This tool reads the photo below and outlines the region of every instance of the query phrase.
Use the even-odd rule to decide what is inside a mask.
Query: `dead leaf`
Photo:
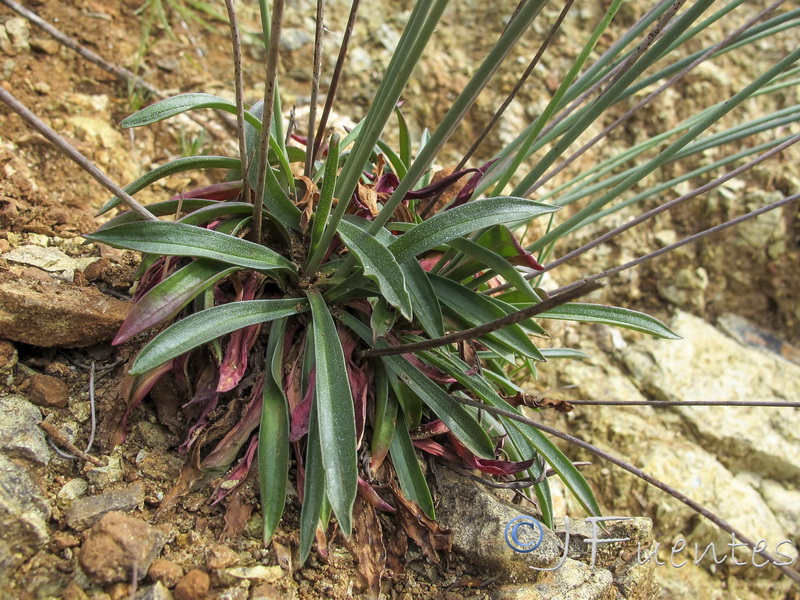
[[[374,508],[359,495],[353,506],[353,535],[350,539],[342,537],[346,546],[356,559],[357,565],[357,571],[361,580],[359,588],[366,591],[366,597],[377,599],[380,595],[381,581],[385,571],[387,556],[382,537],[382,528]]]
[[[192,447],[190,453],[181,469],[178,481],[166,494],[155,515],[156,522],[174,507],[178,500],[190,492],[196,483],[200,481],[203,477],[203,472],[200,466],[200,449],[203,444],[207,432],[204,431]]]
[[[316,185],[313,181],[304,175],[301,175],[296,178],[305,184],[305,192],[303,198],[296,202],[296,206],[301,212],[300,226],[303,233],[307,230],[309,223],[318,203],[320,194]]]
[[[378,200],[378,195],[373,186],[369,185],[364,185],[359,183],[357,186],[356,195],[357,202],[367,209],[373,218],[378,215],[379,211],[377,200]]]
[[[455,182],[450,185],[443,191],[432,209],[428,211],[427,218],[439,212],[446,206],[456,198],[461,191],[466,185],[471,176],[471,171],[466,173]],[[438,171],[434,174],[430,183],[429,187],[434,185],[438,182],[453,174],[456,168],[452,167],[447,167]],[[418,213],[426,209],[430,200],[418,202]]]
[[[396,513],[405,534],[415,542],[426,557],[435,564],[441,563],[436,553],[440,550],[447,552],[451,550],[453,537],[452,531],[441,527],[434,521],[428,518],[419,506],[406,498],[396,483],[391,482],[389,486],[398,504]]]

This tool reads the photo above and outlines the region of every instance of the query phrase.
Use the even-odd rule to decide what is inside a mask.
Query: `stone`
[[[105,295],[94,287],[80,287],[56,280],[50,281],[35,280],[8,272],[0,272],[0,330],[7,339],[41,347],[84,347],[111,340],[126,317],[130,304]]]
[[[67,511],[65,519],[68,526],[77,531],[81,531],[90,527],[98,521],[107,513],[114,511],[130,512],[143,504],[146,490],[143,482],[135,482],[126,486],[105,491],[98,495],[84,497],[74,501]]]
[[[56,40],[44,38],[33,38],[29,41],[31,49],[47,54],[53,55],[59,53],[60,45]]]
[[[279,589],[272,585],[268,584],[261,584],[251,588],[250,600],[281,600],[285,595]]]
[[[62,592],[62,600],[89,600],[88,595],[84,591],[76,582],[72,581],[67,586]]]
[[[149,568],[164,546],[165,536],[161,531],[138,518],[132,517],[120,512],[108,512],[92,528],[82,546],[78,556],[81,567],[91,580],[102,585],[129,581],[135,568],[140,580],[146,576]]]
[[[0,375],[4,375],[13,376],[13,371],[18,361],[18,355],[15,346],[11,343],[5,340],[0,339]]]
[[[97,260],[96,257],[80,258],[73,258],[56,248],[29,244],[4,253],[3,258],[11,262],[35,267],[50,272],[68,272],[72,273],[76,270],[82,270],[91,263]]]
[[[192,569],[179,581],[174,590],[174,596],[175,600],[202,600],[206,598],[210,589],[210,577],[206,572],[198,569]]]
[[[29,23],[26,19],[19,17],[14,17],[5,21],[5,30],[8,38],[11,44],[11,50],[9,53],[13,55],[29,51],[30,49],[29,39],[30,35]]]
[[[144,587],[138,590],[135,596],[135,600],[173,600],[174,597],[171,591],[161,582],[156,582],[155,584]]]
[[[438,472],[439,491],[441,497],[436,521],[453,532],[453,548],[475,564],[499,574],[504,581],[529,581],[537,578],[537,571],[531,568],[546,569],[556,564],[563,554],[563,545],[553,532],[546,528],[542,529],[542,542],[534,552],[519,553],[511,549],[505,539],[505,529],[512,519],[524,516],[516,506],[506,503],[471,480],[443,467]]]
[[[492,595],[492,600],[560,600],[564,599],[575,600],[614,600],[618,598],[611,573],[604,569],[596,568],[592,569],[587,565],[571,559],[567,559],[562,567],[548,573],[537,582],[519,585],[507,585],[499,587]]]
[[[97,487],[102,489],[122,480],[124,473],[119,456],[111,456],[107,457],[107,464],[104,466],[95,466],[87,470],[85,474],[90,482]]]
[[[207,548],[205,553],[206,567],[210,570],[224,569],[235,565],[240,561],[238,554],[227,546],[220,544],[212,544]]]
[[[621,358],[635,379],[639,381],[654,399],[679,401],[695,399],[710,400],[748,400],[752,399],[780,401],[800,398],[800,367],[780,358],[737,343],[704,321],[687,313],[679,312],[670,322],[671,328],[684,338],[683,342],[641,341],[621,353]],[[748,472],[775,479],[800,479],[800,412],[793,409],[754,407],[678,407],[674,410],[703,445],[713,449],[727,467],[735,472]]]
[[[46,465],[50,459],[51,452],[46,442],[45,432],[37,424],[42,421],[42,412],[22,396],[18,395],[0,396],[0,415],[4,415],[0,421],[0,451],[13,458],[21,458],[42,465]]]
[[[88,489],[89,484],[85,479],[79,478],[73,478],[64,484],[57,494],[57,498],[61,507],[67,507],[85,494]]]
[[[59,379],[48,375],[40,374],[35,374],[30,377],[30,383],[27,392],[31,402],[41,407],[54,408],[64,408],[68,405],[70,392],[69,386],[63,381]]]
[[[148,571],[148,575],[151,580],[161,583],[168,588],[173,588],[185,574],[182,566],[176,563],[165,559],[160,558],[155,560]]]
[[[0,452],[0,529],[3,533],[0,537],[0,580],[4,579],[15,568],[46,545],[48,540],[47,522],[51,514],[51,509],[40,487],[31,477],[27,470],[16,464]]]
[[[276,565],[271,566],[259,565],[253,565],[241,567],[233,567],[219,570],[217,574],[220,581],[228,585],[233,583],[238,580],[248,580],[267,583],[273,583],[279,581],[284,577],[285,573],[281,567]]]

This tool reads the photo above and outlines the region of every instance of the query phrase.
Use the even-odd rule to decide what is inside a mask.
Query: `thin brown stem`
[[[313,66],[312,75],[312,84],[309,111],[309,122],[307,132],[306,157],[304,173],[306,177],[311,177],[314,163],[315,154],[313,150],[315,146],[314,135],[314,131],[320,82],[322,53],[322,39],[324,31],[324,18],[325,0],[317,0],[316,22]]]
[[[419,342],[389,346],[367,350],[361,353],[363,358],[403,354],[430,349],[476,338],[517,323],[555,308],[563,304],[576,299],[602,287],[598,284],[587,282],[581,282],[567,293],[551,296],[540,303],[506,316],[469,329],[456,332],[440,337]]]
[[[663,407],[684,406],[717,406],[740,407],[768,407],[791,408],[800,408],[800,402],[776,401],[663,401],[638,400],[634,401],[602,400],[570,400],[566,401],[573,405],[600,406],[651,406],[655,408]]]
[[[47,139],[60,151],[76,163],[97,181],[145,219],[158,221],[158,218],[115,183],[93,163],[84,156],[73,146],[47,125],[11,94],[0,86],[0,99],[33,128]]]
[[[285,0],[275,0],[273,5],[271,31],[269,43],[265,79],[265,86],[262,117],[262,128],[259,145],[258,180],[254,202],[253,228],[251,234],[253,242],[262,243],[263,199],[266,181],[266,171],[269,167],[268,159],[275,93],[277,82],[277,70],[279,55],[279,46]]]
[[[84,46],[49,23],[33,12],[13,0],[0,0],[0,2],[46,32],[63,45],[69,48],[85,59],[123,81],[145,90],[157,98],[163,99],[169,95],[155,88],[138,75],[127,69],[114,64],[108,61]],[[186,115],[207,130],[218,140],[227,137],[225,133],[205,119],[195,114]],[[233,125],[224,114],[217,114],[226,127]]]
[[[247,153],[244,115],[243,82],[241,44],[241,39],[237,19],[234,0],[225,0],[231,32],[231,41],[234,65],[236,111],[237,121],[237,130],[243,177],[242,196],[243,201],[249,201],[249,186]]]
[[[326,99],[314,140],[313,149],[311,153],[314,159],[318,158],[321,143],[325,136],[325,130],[341,77],[344,64],[347,54],[355,23],[357,17],[360,0],[353,0],[336,64],[332,76]]]
[[[670,495],[713,523],[726,532],[734,536],[764,558],[772,562],[776,567],[793,580],[800,583],[800,574],[787,566],[780,565],[778,560],[760,547],[726,521],[681,492],[622,459],[618,458],[583,440],[522,416],[515,412],[493,407],[478,401],[461,397],[453,396],[454,400],[467,405],[532,426],[539,430],[564,440],[614,464]]]
[[[587,281],[597,281],[638,265],[683,246],[696,241],[723,230],[732,227],[750,219],[800,199],[800,192],[736,218],[698,233],[658,250],[624,264],[591,276],[581,281],[558,289],[553,293],[563,293],[572,289],[576,289]]]

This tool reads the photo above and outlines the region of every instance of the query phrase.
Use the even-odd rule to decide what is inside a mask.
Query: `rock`
[[[800,398],[800,367],[754,348],[746,347],[729,338],[701,319],[681,312],[669,324],[685,341],[670,343],[648,340],[632,345],[620,356],[635,378],[658,400],[748,400],[752,399],[780,401]],[[751,472],[779,480],[790,479],[800,480],[800,412],[793,409],[755,407],[679,407],[674,409],[704,446],[713,448],[726,466],[736,472]]]
[[[0,339],[0,376],[6,375],[13,376],[13,371],[18,361],[18,355],[16,349],[13,344],[5,340]]]
[[[173,588],[184,575],[184,570],[179,564],[165,559],[156,559],[151,566],[148,573],[150,579],[161,583],[168,588]]]
[[[760,487],[761,494],[767,504],[774,513],[781,524],[789,533],[793,534],[793,541],[796,543],[800,542],[800,490],[787,488],[785,484],[770,480],[764,480]]]
[[[206,598],[210,589],[210,579],[207,573],[198,569],[193,569],[186,574],[177,584],[174,591],[174,596],[175,600],[202,600]]]
[[[57,281],[39,281],[21,277],[8,272],[0,272],[0,330],[7,339],[41,347],[83,347],[111,340],[128,314],[129,304],[110,297],[91,287],[80,287]]]
[[[505,528],[512,519],[523,515],[518,507],[504,502],[475,482],[443,467],[439,472],[439,489],[441,496],[437,517],[439,524],[453,531],[453,548],[475,564],[500,574],[503,580],[528,581],[537,578],[537,572],[531,568],[546,569],[556,564],[563,554],[563,545],[553,532],[546,528],[542,529],[543,538],[539,547],[531,553],[519,553],[511,549],[505,540]]]
[[[567,559],[562,567],[549,573],[539,581],[533,584],[513,585],[508,585],[498,588],[492,595],[492,600],[614,600],[618,598],[611,574],[607,570],[596,568],[592,569],[587,565],[571,559]]]
[[[44,466],[49,462],[51,453],[46,441],[45,434],[38,424],[42,419],[42,414],[40,410],[23,397],[18,395],[0,397],[0,412],[3,416],[0,420],[0,450],[10,457],[24,459]]]
[[[48,375],[40,374],[34,374],[30,379],[30,386],[27,391],[31,402],[39,406],[50,408],[65,408],[68,404],[70,392],[69,386],[60,379]]]
[[[273,583],[279,581],[284,577],[285,573],[281,567],[276,565],[271,566],[259,565],[253,565],[242,567],[233,567],[219,570],[216,574],[219,581],[224,585],[231,585],[238,581],[244,580],[248,580],[265,583]]]
[[[277,588],[269,584],[263,584],[252,587],[250,595],[250,600],[281,600],[285,595]]]
[[[224,569],[235,565],[240,561],[238,554],[228,547],[221,544],[212,544],[207,549],[205,555],[206,565],[209,570],[213,570]]]
[[[161,582],[156,582],[155,584],[141,588],[137,592],[135,596],[135,600],[173,600],[173,595],[169,589]]]
[[[73,478],[62,486],[62,487],[56,495],[60,505],[64,507],[68,507],[75,501],[83,496],[88,489],[88,483],[85,479],[79,478]]]
[[[105,515],[92,528],[82,546],[78,556],[80,564],[85,573],[95,582],[103,585],[118,582],[129,582],[135,567],[139,579],[144,579],[149,568],[164,546],[165,536],[161,531],[139,519],[117,512],[110,512]]]
[[[0,532],[0,581],[24,561],[45,546],[48,540],[47,523],[51,513],[51,509],[41,489],[33,480],[27,470],[17,465],[0,452]]]
[[[11,50],[9,53],[13,55],[29,51],[30,49],[29,39],[30,35],[29,24],[26,19],[19,17],[15,17],[4,21],[5,29],[8,39],[11,44]]]
[[[137,508],[143,503],[145,496],[145,486],[143,482],[135,482],[127,486],[108,490],[98,495],[84,497],[73,502],[66,514],[66,522],[68,526],[77,531],[81,531],[90,527],[98,521],[107,513],[114,511],[129,512]]]
[[[56,248],[33,244],[29,244],[7,252],[1,257],[11,262],[36,267],[45,271],[59,273],[68,281],[72,281],[75,271],[81,271],[98,259],[94,257],[73,258]],[[45,235],[43,242],[49,242]]]
[[[89,600],[88,596],[83,590],[76,582],[72,581],[67,586],[62,592],[62,600]]]
[[[304,29],[291,27],[282,29],[281,34],[280,46],[282,50],[290,52],[297,50],[306,45],[313,42],[313,36]]]
[[[241,587],[231,587],[216,593],[214,596],[215,600],[248,600],[250,597],[248,590]]]
[[[124,473],[119,456],[109,456],[106,465],[101,467],[97,466],[90,468],[85,473],[90,482],[100,489],[107,487],[122,480]]]
[[[32,38],[29,43],[31,48],[36,51],[51,55],[59,53],[60,45],[56,40],[43,38]]]

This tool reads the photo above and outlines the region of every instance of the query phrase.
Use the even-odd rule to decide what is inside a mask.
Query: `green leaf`
[[[390,451],[392,461],[402,490],[407,498],[417,503],[429,518],[435,519],[435,511],[433,502],[427,482],[419,464],[415,450],[407,428],[401,425],[395,429]]]
[[[205,259],[199,259],[179,269],[150,290],[132,307],[114,340],[115,345],[124,342],[173,316],[208,287],[239,269],[222,263]]]
[[[264,246],[215,231],[183,224],[157,221],[141,221],[119,225],[90,234],[85,237],[96,242],[101,242],[112,246],[161,255],[199,257],[212,259],[238,266],[263,271],[278,269],[294,271],[294,265],[285,258]]]
[[[185,93],[161,100],[125,118],[120,124],[125,128],[133,128],[152,124],[176,115],[192,110],[207,108],[225,111],[236,115],[236,105],[232,102],[221,97],[205,93]],[[260,120],[245,110],[245,120],[260,129],[261,125]]]
[[[593,492],[583,476],[567,457],[539,430],[529,425],[504,417],[499,418],[512,439],[520,449],[530,446],[540,453],[564,482],[589,515],[600,515],[600,509]],[[471,374],[471,369],[467,364],[448,353],[423,351],[419,354],[429,363],[452,376],[463,386],[489,405],[519,414],[518,410],[502,399],[482,377]]]
[[[197,226],[215,221],[222,217],[231,216],[251,216],[253,211],[253,204],[242,202],[221,202],[216,204],[198,209],[179,219],[180,223]]]
[[[399,156],[404,165],[409,165],[411,162],[411,157],[412,153],[411,146],[411,142],[409,130],[407,123],[399,107],[395,107],[395,114],[398,120],[398,136]]]
[[[319,424],[319,433],[322,459],[326,475],[327,495],[343,533],[349,537],[352,527],[352,509],[357,490],[357,466],[355,421],[353,401],[341,343],[333,320],[323,297],[317,292],[308,293],[314,327],[314,345],[316,373],[315,399]]]
[[[480,325],[507,316],[506,312],[485,296],[472,291],[460,284],[439,276],[428,274],[438,296],[441,300],[455,316],[464,320],[474,326]],[[515,324],[490,333],[485,336],[502,343],[521,355],[542,361],[544,358],[522,328]]]
[[[228,169],[241,169],[240,159],[221,156],[192,156],[177,159],[161,165],[123,188],[128,194],[133,195],[156,181],[177,173],[193,170],[201,170],[213,168]],[[119,205],[121,201],[116,195],[102,207],[96,216],[100,216]]]
[[[364,275],[377,283],[384,298],[393,306],[397,308],[406,319],[411,320],[413,312],[410,296],[406,288],[403,272],[391,252],[374,237],[346,220],[342,220],[339,225],[339,235],[344,243],[356,257],[364,270]]]
[[[309,261],[316,252],[321,239],[330,214],[337,175],[339,155],[339,135],[333,135],[330,140],[327,158],[325,164],[325,170],[326,174],[321,187],[319,199],[313,218],[311,226],[311,233],[308,253]]]
[[[370,469],[374,472],[381,466],[391,445],[397,421],[398,404],[396,399],[389,394],[389,386],[386,372],[378,361],[373,364],[377,367],[374,372],[375,407],[373,423],[373,431],[370,448]]]
[[[155,216],[160,216],[175,215],[178,209],[179,204],[183,213],[191,212],[205,207],[220,204],[220,201],[204,199],[185,198],[178,200],[170,200],[147,205],[147,209]],[[117,215],[102,225],[99,229],[106,229],[113,226],[142,220],[144,218],[138,213],[132,210],[128,210]]]
[[[264,376],[263,401],[259,433],[258,459],[260,496],[263,520],[263,540],[265,545],[269,543],[279,523],[285,507],[287,484],[289,469],[289,417],[287,401],[282,388],[281,381],[285,328],[287,320],[281,319],[273,323],[270,329],[265,361],[267,366]]]
[[[295,315],[308,309],[306,299],[256,300],[235,302],[207,309],[189,316],[175,323],[160,333],[143,348],[135,360],[130,370],[130,374],[135,375],[144,373],[197,347],[239,329],[260,323]]]
[[[509,197],[494,197],[472,201],[455,208],[439,213],[417,225],[406,232],[396,241],[391,244],[389,248],[401,264],[441,244],[484,228],[504,223],[513,223],[527,221],[539,216],[557,211],[560,207],[544,204],[523,198]]]
[[[640,312],[618,307],[584,303],[568,303],[540,314],[537,318],[543,318],[598,323],[616,326],[629,329],[664,339],[682,339],[665,325],[653,317]]]
[[[304,492],[300,520],[300,536],[299,563],[303,565],[310,552],[326,496],[325,472],[322,461],[320,433],[317,411],[317,404],[313,402],[311,411],[305,461],[305,469]]]
[[[393,393],[403,412],[407,428],[412,429],[418,427],[421,423],[423,408],[423,403],[419,396],[414,392],[405,384],[392,372],[387,372],[387,377]]]
[[[415,261],[407,261],[401,265],[405,280],[411,299],[414,314],[427,334],[432,338],[444,336],[444,328],[441,305],[429,279],[429,274]]]

